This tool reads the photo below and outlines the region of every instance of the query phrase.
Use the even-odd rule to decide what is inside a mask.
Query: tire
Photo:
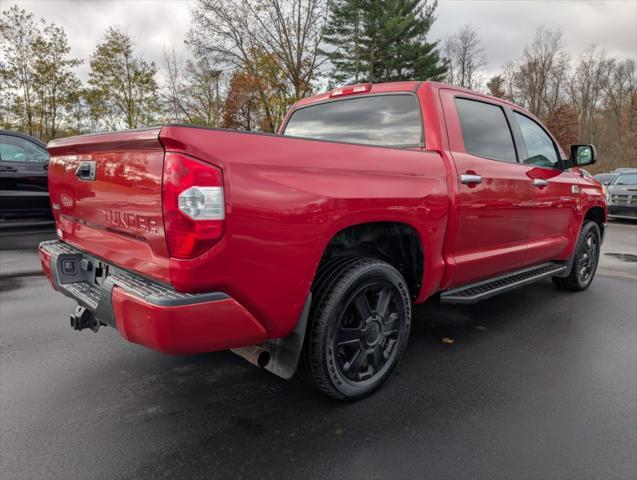
[[[300,376],[331,397],[340,400],[356,400],[366,397],[375,391],[386,381],[402,357],[408,340],[411,324],[411,302],[408,287],[402,275],[391,265],[378,259],[354,257],[344,257],[329,261],[319,269],[312,291],[313,301],[299,369]]]
[[[553,282],[558,288],[573,291],[583,291],[589,287],[595,275],[599,260],[601,241],[601,235],[599,227],[597,223],[592,221],[588,221],[584,225],[581,231],[576,248],[574,253],[574,257],[570,272],[567,277],[552,277]]]

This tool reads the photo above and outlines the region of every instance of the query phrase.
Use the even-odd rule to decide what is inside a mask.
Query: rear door
[[[521,268],[529,264],[526,250],[533,214],[533,186],[528,174],[531,167],[519,163],[510,123],[510,118],[503,107],[495,102],[489,102],[484,97],[443,89],[441,94],[450,147],[456,170],[455,216],[451,221],[449,261],[453,265],[449,288]]]
[[[521,111],[513,110],[514,131],[520,138],[519,146],[521,161],[530,168],[528,173],[533,185],[534,203],[533,219],[529,235],[528,256],[531,263],[538,263],[563,257],[565,250],[570,244],[569,240],[577,236],[580,225],[578,213],[579,185],[579,177],[570,171],[563,169],[562,156],[557,144],[547,131],[535,120]]]

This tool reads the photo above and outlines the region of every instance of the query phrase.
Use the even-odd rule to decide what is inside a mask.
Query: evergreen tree
[[[440,80],[446,72],[447,67],[440,57],[437,42],[427,42],[426,37],[435,19],[436,1],[429,4],[427,0],[331,0],[330,5],[330,18],[325,30],[324,40],[330,47],[324,52],[333,65],[332,78],[337,83],[358,83],[364,81],[378,82],[408,80]]]
[[[363,38],[366,33],[363,22],[366,9],[370,7],[372,2],[368,0],[333,0],[329,2],[330,18],[324,30],[324,40],[326,44],[330,45],[330,49],[321,51],[330,61],[333,67],[331,76],[333,81],[339,84],[351,83],[360,83],[366,75],[363,57]]]

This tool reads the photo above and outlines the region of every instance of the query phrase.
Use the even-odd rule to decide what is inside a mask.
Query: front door
[[[578,177],[570,171],[563,170],[561,155],[556,143],[542,126],[533,119],[518,111],[514,111],[513,116],[522,141],[520,147],[522,162],[530,167],[528,174],[532,181],[534,194],[534,212],[529,237],[528,253],[530,261],[535,264],[555,259],[562,259],[565,251],[570,244],[569,239],[577,237],[580,224],[577,210],[579,195]]]
[[[455,205],[450,221],[449,248],[447,258],[450,268],[449,288],[522,268],[530,263],[526,251],[533,214],[534,191],[529,174],[530,167],[518,162],[518,157],[509,121],[502,106],[478,96],[441,89],[441,96],[448,133],[450,148],[457,174]]]

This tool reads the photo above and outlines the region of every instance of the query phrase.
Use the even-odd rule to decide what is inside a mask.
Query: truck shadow
[[[402,362],[384,388],[368,399],[354,403],[342,403],[331,400],[296,379],[284,381],[258,369],[229,353],[222,353],[170,359],[171,368],[154,380],[153,396],[158,407],[136,419],[160,436],[177,424],[187,440],[179,449],[146,464],[132,476],[169,477],[170,466],[182,462],[195,465],[202,476],[248,475],[259,470],[266,477],[299,476],[298,464],[291,460],[282,461],[273,468],[272,458],[294,452],[294,458],[309,458],[312,465],[339,453],[338,445],[349,442],[369,445],[376,438],[409,438],[417,432],[438,431],[447,419],[470,418],[483,409],[504,409],[518,403],[528,381],[547,369],[551,352],[561,348],[560,337],[568,332],[570,319],[566,303],[547,299],[554,296],[568,298],[556,291],[549,281],[468,307],[445,306],[432,301],[416,308],[409,346]],[[374,465],[376,476],[383,476],[383,465]],[[554,304],[552,309],[542,308],[545,303]],[[320,450],[312,446],[321,441]]]

